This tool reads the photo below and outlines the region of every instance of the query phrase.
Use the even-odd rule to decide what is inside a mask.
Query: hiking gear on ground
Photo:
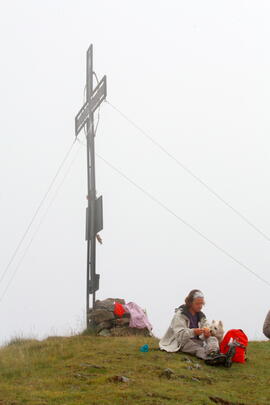
[[[129,327],[142,329],[147,328],[150,332],[153,328],[149,321],[145,312],[140,306],[133,302],[129,302],[123,306],[126,311],[130,313],[130,320]]]
[[[236,353],[236,349],[237,347],[241,347],[245,349],[245,346],[239,343],[234,339],[235,340],[230,341],[228,345],[229,345],[229,349],[226,355],[227,359],[226,360],[225,367],[230,368],[232,365],[233,359]]]
[[[226,354],[228,353],[228,361],[227,366],[230,367],[232,362],[244,363],[246,359],[246,352],[248,344],[248,338],[245,334],[241,329],[232,329],[227,332],[224,337],[220,345],[220,349],[221,353]]]
[[[215,353],[215,354],[206,358],[205,361],[206,364],[212,366],[216,366],[225,365],[227,360],[227,356],[223,354],[219,353]]]
[[[120,318],[124,315],[125,311],[124,307],[123,306],[123,305],[117,302],[115,302],[114,305],[114,314],[120,317]]]

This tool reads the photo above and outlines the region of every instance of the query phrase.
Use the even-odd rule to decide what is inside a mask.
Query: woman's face
[[[191,306],[191,310],[193,310],[195,312],[200,312],[202,309],[205,303],[204,304],[204,299],[202,298],[197,298],[192,302]]]

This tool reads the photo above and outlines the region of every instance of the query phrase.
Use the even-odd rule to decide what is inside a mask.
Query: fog
[[[77,142],[15,259],[4,276],[5,269],[59,166],[74,138],[74,118],[83,103],[86,51],[91,42],[94,47],[94,69],[100,79],[106,73],[108,82],[108,100],[198,176],[270,238],[269,204],[270,63],[269,34],[270,3],[266,1],[153,1],[66,1],[2,1],[0,17],[1,67],[0,86],[1,125],[0,169],[0,234],[2,245],[0,260],[0,294],[1,344],[14,336],[43,338],[53,334],[62,335],[80,332],[85,326],[85,290],[86,268],[85,218],[86,196],[86,149]],[[120,297],[146,308],[156,336],[163,336],[174,312],[191,289],[200,288],[206,296],[205,313],[209,319],[222,319],[226,329],[242,328],[251,339],[263,339],[262,325],[269,307],[269,284],[263,282],[205,240],[107,166],[97,158],[96,166],[98,195],[103,195],[104,215],[103,246],[97,245],[97,270],[101,278],[97,298]],[[269,282],[270,242],[190,176],[107,103],[102,104],[95,148],[99,154],[163,204],[260,276]],[[34,234],[34,239],[26,254],[25,250]]]

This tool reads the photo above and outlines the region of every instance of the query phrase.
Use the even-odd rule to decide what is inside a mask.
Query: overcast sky
[[[1,128],[0,169],[0,235],[1,239],[0,272],[0,297],[9,286],[0,304],[1,342],[19,335],[42,338],[52,334],[69,334],[83,329],[85,316],[86,243],[84,239],[86,196],[86,154],[82,145],[76,144],[48,199],[14,261],[3,278],[4,271],[60,163],[74,138],[74,118],[82,104],[85,81],[85,53],[91,42],[94,46],[94,68],[98,76],[108,75],[108,100],[156,140],[266,234],[270,237],[270,193],[269,189],[270,155],[270,52],[269,47],[270,25],[270,5],[268,1],[228,0],[104,1],[60,0],[2,1],[0,17],[1,69],[0,86]],[[192,288],[201,288],[206,296],[205,314],[211,319],[222,319],[226,329],[241,328],[253,339],[262,339],[262,324],[270,305],[268,286],[208,243],[110,169],[101,161],[97,160],[97,191],[104,199],[104,230],[101,234],[105,244],[97,247],[97,271],[101,276],[98,298],[120,297],[146,308],[156,336],[163,336],[174,312]],[[96,142],[97,152],[181,217],[259,275],[270,282],[270,243],[211,194],[150,142],[108,104],[103,104]],[[45,218],[21,264],[17,267],[44,213]],[[55,199],[54,193],[62,183]]]

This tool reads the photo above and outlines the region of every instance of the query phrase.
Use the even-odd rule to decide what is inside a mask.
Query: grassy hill
[[[73,405],[118,405],[141,404],[150,405],[181,404],[212,405],[216,403],[226,405],[232,404],[263,405],[270,404],[270,342],[251,342],[248,353],[249,361],[244,365],[234,364],[231,369],[209,367],[198,361],[202,368],[198,368],[196,359],[191,363],[187,361],[189,357],[179,353],[170,354],[158,351],[158,341],[154,338],[138,336],[120,338],[85,336],[74,336],[72,337],[51,337],[43,341],[16,339],[0,349],[0,405],[19,405],[23,404],[40,405],[50,404]],[[147,354],[139,351],[140,346],[147,343],[151,349]],[[118,376],[128,377],[128,382],[118,381]],[[167,368],[172,369],[173,375],[163,371]]]

